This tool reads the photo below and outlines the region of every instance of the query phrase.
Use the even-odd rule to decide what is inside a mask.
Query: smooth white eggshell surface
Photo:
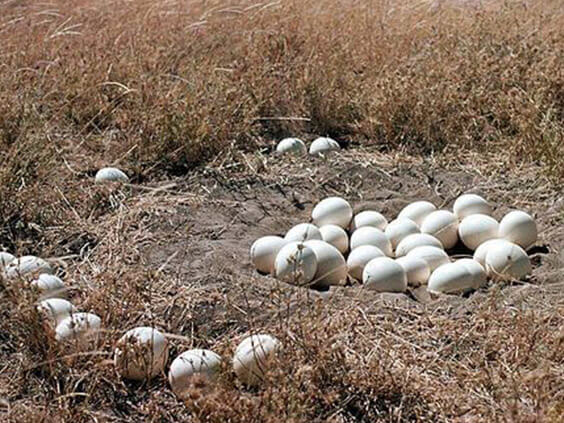
[[[314,251],[310,248],[299,242],[291,242],[283,247],[276,256],[275,263],[275,277],[280,280],[290,283],[299,285],[306,284],[313,280],[317,270],[317,260]]]
[[[49,274],[40,274],[38,278],[31,282],[31,286],[39,291],[42,299],[53,298],[63,298],[66,294],[66,290],[65,285],[61,279],[56,276]]]
[[[446,250],[455,246],[458,240],[458,221],[454,214],[446,210],[438,210],[427,215],[420,226],[421,232],[429,234],[437,238]]]
[[[507,240],[520,246],[526,250],[533,246],[537,239],[538,231],[535,220],[528,214],[522,211],[512,211],[503,217],[499,226],[499,237]]]
[[[329,197],[319,202],[312,211],[312,222],[318,226],[322,226],[331,224],[339,226],[344,229],[348,227],[353,216],[353,210],[350,204],[345,199],[338,197]]]
[[[278,253],[287,242],[283,238],[276,236],[265,236],[256,240],[251,247],[250,254],[251,260],[256,269],[264,273],[272,273],[274,269],[274,263]]]
[[[404,292],[407,288],[407,276],[403,267],[394,260],[388,257],[379,257],[370,261],[365,267],[363,273],[363,283],[366,288],[380,292]]]
[[[318,227],[312,224],[308,223],[301,223],[291,228],[286,234],[284,238],[286,242],[298,241],[301,242],[314,239],[317,240],[322,240],[322,236],[320,231]]]
[[[406,237],[410,235],[420,233],[419,226],[415,222],[410,219],[404,218],[394,220],[389,223],[384,232],[390,241],[393,249],[396,249],[397,245]]]
[[[429,277],[427,289],[429,292],[438,293],[448,293],[452,294],[457,293],[462,293],[474,288],[474,279],[467,267],[460,263],[455,262],[442,265],[432,272],[431,276]]]
[[[94,336],[97,335],[101,328],[101,319],[97,315],[90,313],[74,313],[60,321],[55,330],[55,337],[57,341],[62,342],[73,340],[85,340]]]
[[[435,205],[427,201],[417,201],[408,205],[401,210],[397,217],[399,219],[406,218],[414,221],[420,227],[425,217],[431,213],[437,210]]]
[[[174,359],[170,366],[168,377],[173,392],[181,399],[185,398],[191,386],[190,382],[193,376],[197,374],[207,378],[211,378],[216,374],[220,367],[221,363],[221,357],[217,354],[209,350],[199,349],[193,349],[184,352]]]
[[[447,253],[443,250],[439,248],[431,246],[420,246],[410,251],[406,256],[409,257],[413,257],[422,259],[428,264],[431,271],[432,272],[438,267],[444,264],[450,263],[450,259]]]
[[[0,271],[13,261],[15,260],[15,256],[9,253],[0,251]]]
[[[426,261],[420,258],[414,257],[410,257],[404,256],[396,259],[396,262],[401,265],[406,273],[408,284],[415,285],[415,286],[428,284],[427,282],[431,272],[429,266]]]
[[[468,216],[476,214],[488,215],[489,217],[492,213],[492,207],[485,199],[478,195],[474,194],[464,194],[457,198],[453,206],[453,211],[455,216],[460,220],[462,220]]]
[[[344,229],[336,225],[325,225],[319,228],[323,241],[324,241],[332,245],[336,248],[343,254],[347,252],[349,248],[349,239],[347,234]]]
[[[385,254],[390,257],[393,255],[393,252],[391,243],[385,234],[380,230],[373,227],[366,226],[357,229],[351,236],[350,243],[351,251],[363,245],[372,245],[380,249]]]
[[[313,155],[327,153],[333,151],[340,150],[340,145],[334,140],[330,138],[326,137],[320,137],[315,139],[310,146],[309,150],[309,154]]]
[[[481,214],[473,214],[463,219],[460,223],[458,229],[459,236],[464,245],[471,250],[474,250],[486,241],[497,238],[499,225],[495,219],[487,215]]]
[[[354,278],[362,282],[362,276],[364,268],[368,262],[375,258],[380,257],[385,257],[385,254],[378,248],[374,246],[370,245],[363,245],[351,251],[347,259],[348,273]]]
[[[317,268],[316,273],[312,281],[316,287],[325,287],[333,285],[339,285],[346,280],[347,272],[347,267],[346,262],[342,254],[333,246],[323,241],[312,240],[304,242],[304,245],[312,249],[315,255],[317,263]]]
[[[473,288],[477,289],[487,284],[487,275],[484,268],[480,263],[473,259],[464,258],[458,260],[455,262],[465,266],[472,276],[473,280]]]
[[[414,249],[421,246],[431,246],[443,249],[443,246],[439,240],[433,236],[428,234],[411,234],[402,239],[399,243],[396,248],[396,257],[404,256]]]
[[[129,180],[128,176],[124,172],[119,169],[112,167],[101,168],[96,174],[95,177],[95,183],[110,182],[128,182]]]
[[[269,364],[269,361],[281,347],[280,341],[271,335],[261,334],[259,335],[253,335],[243,340],[236,349],[233,359],[233,369],[239,380],[248,385],[255,386],[260,383]]]
[[[76,312],[76,308],[68,301],[63,299],[57,298],[52,298],[41,301],[37,307],[38,312],[46,318],[51,321],[56,325],[69,316]]]
[[[50,264],[45,260],[35,256],[23,256],[12,261],[6,268],[5,273],[8,278],[14,278],[19,276],[24,277],[33,277],[43,273],[53,273],[53,270]]]
[[[168,357],[168,344],[167,340],[163,334],[155,328],[147,327],[137,327],[126,332],[125,334],[118,342],[114,352],[114,365],[122,377],[133,380],[143,380],[150,379],[163,371],[165,365]]]
[[[279,142],[276,149],[277,153],[283,154],[288,153],[301,155],[306,154],[307,148],[305,144],[302,140],[295,138],[285,138]]]
[[[503,239],[496,238],[486,241],[478,246],[474,253],[473,258],[476,261],[483,267],[485,268],[485,262],[487,253],[492,246],[501,243],[505,243],[510,242]]]
[[[384,231],[388,224],[387,219],[380,213],[376,211],[367,210],[359,213],[354,216],[351,223],[351,230],[354,231],[360,227],[369,226],[374,227],[383,231]]]
[[[526,252],[519,245],[507,242],[508,243],[498,243],[491,246],[488,250],[486,257],[486,269],[488,276],[495,280],[520,280],[532,272],[532,268],[530,260]]]

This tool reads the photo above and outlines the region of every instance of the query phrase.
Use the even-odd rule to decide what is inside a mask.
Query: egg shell
[[[282,154],[288,153],[293,154],[303,155],[307,153],[307,148],[304,142],[297,138],[286,138],[281,140],[278,144],[276,148],[277,153]]]
[[[367,263],[373,259],[379,257],[385,257],[385,254],[378,248],[374,246],[370,245],[363,245],[351,251],[347,259],[347,263],[348,273],[354,278],[362,282],[362,277],[363,271]]]
[[[458,220],[462,221],[466,217],[476,214],[492,216],[492,207],[485,199],[480,196],[476,194],[464,194],[457,198],[453,206],[453,211]]]
[[[350,244],[352,250],[363,245],[372,245],[380,249],[385,254],[390,257],[393,255],[393,252],[391,243],[385,234],[381,231],[373,227],[366,226],[358,229],[351,235]]]
[[[489,277],[496,281],[503,280],[520,280],[532,272],[532,268],[530,260],[526,252],[519,245],[507,242],[508,243],[498,243],[491,246],[488,250],[486,257],[486,271]]]
[[[423,234],[419,233],[409,235],[400,241],[396,248],[395,255],[399,257],[407,255],[410,251],[418,247],[423,246],[432,246],[443,250],[443,246],[439,240],[433,236],[428,234]]]
[[[41,301],[37,307],[38,312],[44,317],[48,320],[52,322],[56,327],[60,322],[74,313],[76,313],[76,308],[68,301],[64,299],[58,298],[52,298]]]
[[[413,257],[423,259],[429,266],[431,273],[438,267],[442,265],[450,262],[450,258],[445,251],[439,248],[431,246],[420,246],[410,251],[405,257]]]
[[[466,292],[474,288],[474,280],[473,276],[465,265],[457,262],[445,264],[435,269],[430,276],[428,282],[427,291],[434,293],[441,293],[454,294]]]
[[[291,228],[285,235],[284,240],[286,243],[296,241],[303,242],[309,240],[322,240],[322,236],[320,231],[318,227],[312,224],[308,223],[301,223]]]
[[[31,287],[35,289],[41,293],[41,299],[56,298],[64,298],[66,295],[66,289],[65,285],[61,279],[56,276],[49,274],[40,274],[37,279],[31,282]]]
[[[331,224],[339,226],[344,229],[348,227],[353,216],[353,211],[351,206],[345,199],[338,197],[329,197],[319,202],[312,211],[312,222],[318,226],[322,226]]]
[[[163,334],[155,328],[147,327],[136,327],[126,332],[118,341],[114,353],[114,364],[119,374],[124,378],[138,381],[151,379],[163,371],[168,357],[168,344],[167,340]]]
[[[388,257],[379,257],[371,260],[365,267],[363,271],[363,283],[366,288],[380,292],[404,292],[407,288],[407,276],[403,267],[394,260]]]
[[[420,230],[417,224],[410,219],[404,218],[396,219],[389,223],[384,232],[390,241],[393,249],[396,249],[397,245],[406,237],[410,235],[420,233]]]
[[[221,363],[221,357],[217,354],[209,350],[199,349],[193,349],[184,352],[174,359],[170,366],[168,377],[172,390],[179,398],[184,399],[188,396],[190,388],[192,387],[191,381],[194,375],[200,375],[209,379],[213,378],[219,370]]]
[[[343,255],[347,252],[349,248],[349,241],[348,236],[344,229],[336,225],[326,225],[319,228],[322,238],[322,240],[330,244],[339,250]]]
[[[101,328],[101,319],[97,315],[90,313],[74,313],[60,321],[55,330],[55,337],[58,342],[67,342],[72,340],[77,341],[83,341],[97,336]]]
[[[429,234],[437,238],[446,250],[447,249],[454,247],[458,241],[458,221],[454,214],[446,210],[438,210],[427,215],[420,226],[421,232]]]
[[[126,183],[129,182],[129,178],[124,172],[117,168],[111,167],[101,168],[96,174],[95,177],[95,183],[112,182],[122,182]]]
[[[473,258],[476,261],[483,267],[485,268],[485,262],[487,253],[492,246],[496,244],[509,242],[509,241],[502,239],[497,238],[495,239],[488,240],[478,246],[474,253]]]
[[[253,335],[243,340],[236,349],[233,359],[233,370],[240,381],[250,386],[256,386],[263,380],[265,372],[271,363],[272,359],[281,348],[281,341],[270,335],[261,334]]]
[[[526,250],[533,246],[537,240],[538,232],[537,226],[535,220],[528,214],[522,211],[512,211],[504,216],[500,222],[498,236],[520,246]]]
[[[305,285],[312,281],[317,271],[317,261],[314,251],[310,248],[299,242],[291,242],[283,247],[276,256],[275,263],[275,277],[280,280],[286,282],[299,285]]]
[[[367,226],[374,227],[382,231],[384,231],[388,224],[387,219],[383,215],[376,211],[369,210],[365,210],[355,215],[352,220],[351,225],[351,229],[353,232],[358,228]]]
[[[429,266],[426,261],[420,258],[414,257],[409,257],[405,256],[396,259],[396,262],[401,265],[406,273],[408,284],[416,286],[422,285],[426,285],[431,272]]]
[[[15,260],[15,256],[9,253],[0,251],[0,270],[1,270],[8,266],[8,264],[9,264]]]
[[[347,267],[346,262],[342,254],[333,246],[323,241],[313,240],[304,242],[304,245],[312,249],[315,255],[317,263],[317,268],[316,273],[312,281],[313,282],[312,286],[318,288],[327,287],[333,285],[342,285],[342,282],[346,281],[347,271]]]
[[[19,277],[32,278],[37,276],[42,273],[52,274],[53,270],[50,264],[45,260],[35,256],[23,256],[12,261],[6,268],[5,273],[8,278],[14,278]]]
[[[319,137],[313,141],[311,145],[310,144],[309,154],[314,155],[326,153],[333,151],[340,150],[340,145],[334,140],[330,138],[326,137]]]
[[[420,227],[426,216],[433,212],[437,210],[435,205],[427,201],[417,201],[408,205],[401,210],[397,217],[399,219],[407,218],[415,222]]]
[[[487,275],[483,266],[475,260],[467,258],[463,258],[456,261],[455,263],[460,263],[458,264],[464,265],[471,274],[473,279],[473,288],[478,289],[483,286],[487,285]]]
[[[491,239],[495,239],[498,235],[498,230],[499,224],[495,219],[487,215],[479,214],[473,214],[464,218],[460,223],[458,229],[459,236],[464,245],[471,250],[475,250],[477,248],[483,243]]]
[[[274,263],[277,255],[284,245],[286,245],[286,241],[282,238],[277,236],[265,236],[256,240],[251,247],[250,253],[251,261],[257,270],[261,272],[271,274],[274,270]]]

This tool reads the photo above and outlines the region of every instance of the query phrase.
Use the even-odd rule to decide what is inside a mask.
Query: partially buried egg
[[[97,315],[90,313],[79,313],[74,313],[60,321],[55,330],[55,339],[60,342],[77,341],[83,341],[94,338],[98,335],[101,328],[101,319]]]
[[[95,177],[95,183],[112,182],[118,182],[127,183],[129,180],[128,176],[122,171],[120,169],[112,167],[101,168],[96,174]]]
[[[520,280],[531,273],[532,269],[530,260],[526,252],[519,245],[508,242],[495,244],[488,250],[486,257],[486,269],[488,276],[495,280]]]
[[[193,349],[184,352],[174,359],[170,366],[168,377],[172,390],[179,398],[183,399],[187,397],[193,379],[196,374],[208,379],[213,378],[219,370],[221,363],[221,357],[217,354],[209,350],[199,349]]]
[[[277,352],[281,349],[281,345],[280,341],[271,335],[262,334],[253,335],[243,340],[236,349],[233,359],[233,370],[240,381],[250,386],[257,386],[263,379],[265,374]]]
[[[307,152],[307,148],[304,142],[297,138],[286,138],[281,140],[278,144],[275,151],[279,154],[287,154],[287,153],[291,154],[302,155]]]
[[[430,270],[429,266],[426,261],[420,258],[403,256],[404,257],[397,258],[396,262],[401,265],[406,273],[408,284],[416,286],[422,285],[426,284],[430,275]]]
[[[276,256],[283,246],[286,245],[286,241],[280,237],[276,236],[265,236],[256,240],[251,247],[250,254],[252,263],[258,271],[265,273],[272,273],[274,269],[274,264]]]
[[[329,197],[319,202],[314,208],[311,213],[312,219],[312,223],[318,226],[322,226],[330,224],[336,225],[346,229],[349,225],[353,215],[353,211],[351,206],[345,199],[338,197]]]
[[[14,278],[19,277],[32,278],[37,276],[42,273],[52,274],[53,270],[50,264],[45,260],[35,256],[22,256],[24,257],[17,258],[7,265],[5,273],[8,278]]]
[[[309,284],[313,279],[317,270],[317,261],[313,250],[302,243],[298,242],[291,242],[283,247],[276,256],[275,263],[275,277],[280,280],[291,284],[304,285]]]
[[[347,267],[346,262],[343,256],[335,247],[323,241],[311,240],[304,243],[305,246],[311,248],[314,252],[317,264],[316,272],[312,281],[313,282],[312,287],[317,288],[326,288],[332,285],[340,285],[346,280],[347,272]]]
[[[37,279],[31,282],[31,287],[37,290],[40,294],[40,299],[55,298],[64,298],[66,294],[66,289],[65,285],[61,279],[56,276],[49,274],[40,274]]]
[[[64,299],[56,298],[51,298],[40,302],[37,308],[38,312],[44,317],[48,320],[56,325],[69,316],[76,312],[76,308],[68,301]]]
[[[319,137],[313,141],[311,145],[309,150],[309,154],[314,155],[327,153],[333,151],[340,150],[340,145],[336,141],[330,138],[326,137]]]
[[[478,262],[481,266],[485,268],[485,261],[487,253],[491,247],[497,244],[510,242],[504,239],[494,238],[496,239],[491,239],[484,242],[478,246],[474,252],[473,259]]]
[[[527,251],[536,242],[538,234],[537,226],[535,220],[528,214],[522,211],[513,211],[504,216],[499,225],[499,237],[505,239],[518,245]]]
[[[473,288],[478,289],[483,286],[487,284],[487,275],[483,266],[475,260],[467,258],[462,258],[455,262],[465,266],[472,276],[473,280]]]
[[[467,267],[460,263],[455,262],[442,265],[432,272],[431,276],[429,277],[427,291],[434,293],[443,293],[452,294],[463,293],[474,288],[474,279]]]
[[[387,257],[380,257],[372,260],[365,266],[363,273],[363,283],[366,288],[380,292],[404,292],[407,288],[407,276],[403,267],[398,263],[392,259]]]
[[[15,260],[15,256],[9,253],[0,251],[0,271],[13,261]]]

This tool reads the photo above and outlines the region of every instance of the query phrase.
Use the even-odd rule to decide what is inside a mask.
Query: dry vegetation
[[[21,284],[0,285],[0,421],[153,421],[270,422],[479,421],[560,422],[564,413],[564,297],[562,293],[564,201],[564,7],[560,0],[457,3],[395,0],[179,1],[54,0],[48,3],[23,0],[0,0],[0,249],[55,258],[79,308],[99,313],[107,329],[97,348],[87,354],[57,346],[41,326],[33,308],[34,298]],[[445,298],[431,304],[359,293],[358,288],[343,289],[327,302],[253,274],[235,255],[235,245],[245,257],[252,239],[306,219],[311,202],[336,192],[354,201],[378,198],[392,215],[401,201],[424,195],[448,204],[458,192],[477,187],[496,203],[521,207],[536,213],[549,254],[538,255],[534,276],[527,284],[491,288],[465,299]],[[211,347],[226,358],[225,370],[216,384],[197,386],[187,407],[177,402],[162,377],[145,386],[123,382],[115,374],[110,359],[113,344],[125,330],[139,324],[155,324],[171,334],[174,355],[189,347]],[[261,390],[251,391],[237,385],[228,363],[235,341],[254,329],[275,333],[286,346],[278,367]],[[351,148],[335,161],[285,162],[268,154],[277,139],[287,135],[329,134]],[[93,186],[94,170],[106,164],[125,168],[135,183],[122,189]],[[287,220],[253,220],[252,203],[270,215],[283,211]],[[204,247],[191,248],[203,240],[210,242],[212,255]]]

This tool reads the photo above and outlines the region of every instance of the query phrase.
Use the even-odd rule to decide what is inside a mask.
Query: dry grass
[[[564,11],[561,1],[487,2],[482,6],[420,1],[163,1],[57,0],[47,3],[19,0],[0,0],[0,247],[21,255],[28,253],[55,258],[77,305],[100,314],[107,330],[91,355],[56,345],[33,311],[35,300],[24,286],[0,283],[0,419],[8,421],[152,421],[271,422],[475,421],[558,422],[564,413],[564,308],[561,277],[564,212],[560,182],[564,181]],[[214,194],[217,186],[234,193],[251,187],[276,186],[309,198],[337,192],[357,201],[371,193],[354,174],[340,182],[318,169],[352,173],[347,160],[389,175],[417,174],[422,185],[446,172],[444,183],[460,164],[475,169],[474,177],[494,201],[538,210],[544,232],[541,236],[550,247],[549,265],[537,269],[533,282],[507,291],[496,287],[467,299],[423,305],[342,290],[326,303],[237,268],[234,257],[219,258],[218,267],[190,276],[184,268],[197,257],[177,255],[149,261],[147,250],[165,248],[171,241],[166,236],[220,238],[227,222],[186,228],[174,220],[181,211],[220,207],[230,200]],[[163,377],[143,386],[120,381],[109,360],[113,344],[128,327],[152,323],[173,336],[173,354],[192,346],[213,348],[227,359],[218,384],[196,387],[187,407],[175,400]],[[275,333],[286,345],[278,366],[262,389],[253,392],[238,386],[228,366],[235,340],[256,329]],[[282,165],[266,155],[278,138],[288,135],[328,134],[361,152],[343,161]],[[96,168],[110,163],[127,169],[135,184],[121,189],[93,186],[91,179]],[[391,181],[375,182],[382,191],[403,199],[420,193],[392,191]],[[439,197],[447,204],[466,184],[455,182]],[[257,197],[267,205],[273,194],[268,190]],[[213,180],[207,194],[198,181]],[[168,221],[175,231],[157,230]]]

